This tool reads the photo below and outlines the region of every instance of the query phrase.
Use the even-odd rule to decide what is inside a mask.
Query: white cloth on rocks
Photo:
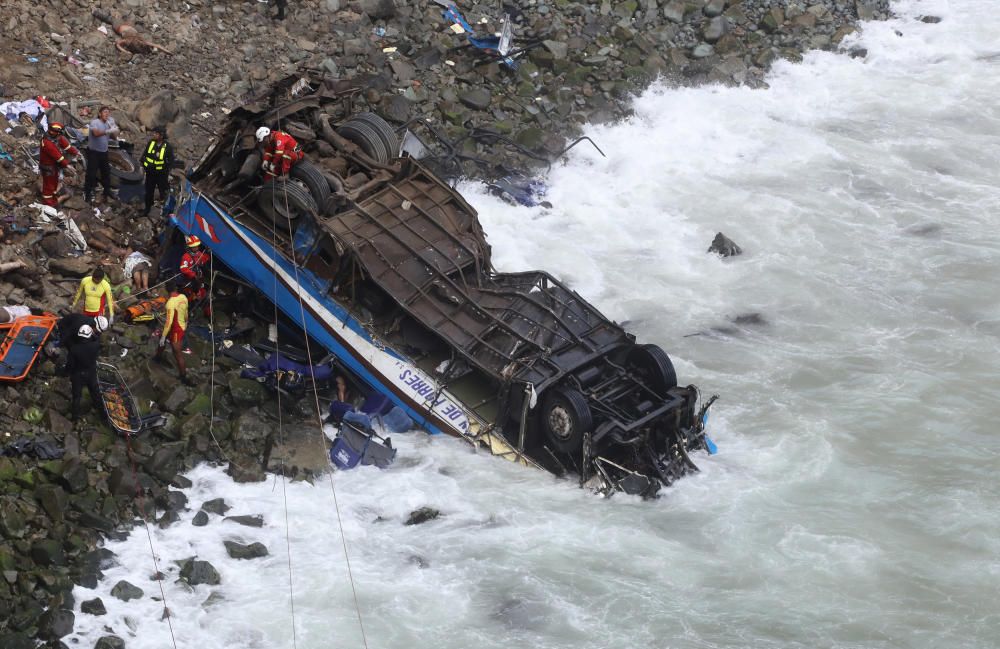
[[[124,273],[126,278],[131,278],[135,270],[140,264],[145,263],[151,268],[153,261],[150,257],[140,252],[136,251],[131,253],[125,258],[124,265]]]
[[[21,317],[31,315],[30,308],[24,305],[10,305],[6,306],[0,306],[0,308],[8,314],[7,322],[12,322]]]

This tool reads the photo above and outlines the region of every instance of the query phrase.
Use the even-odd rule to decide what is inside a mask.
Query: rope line
[[[287,217],[289,210],[287,187],[287,180],[283,180],[282,191],[285,204],[286,223],[291,247],[291,262],[294,273],[298,305],[312,387],[319,436],[318,440],[324,455],[326,454],[326,439],[323,430],[322,413],[320,405],[311,350],[310,338],[306,324],[302,287],[299,275],[299,266],[294,247],[294,234],[291,223]],[[368,649],[367,638],[352,569],[343,521],[332,469],[327,474],[333,498],[346,566],[358,623],[362,638],[363,646]],[[276,243],[276,227],[272,227],[273,242]],[[272,208],[272,222],[276,219]],[[277,280],[277,273],[275,273],[275,283]]]
[[[287,493],[287,485],[285,475],[283,452],[279,452],[279,457],[285,525],[285,535],[288,571],[289,600],[290,604],[292,623],[293,646],[297,648],[297,634],[295,618],[292,553],[291,548]],[[281,354],[280,349],[278,295],[278,282],[277,273],[273,273],[273,300],[275,353],[278,359],[276,366],[276,390],[278,425],[278,440],[279,448],[283,447],[284,442],[283,433],[283,420],[281,402],[282,391],[280,385],[280,362]],[[272,211],[272,260],[276,265],[278,256],[276,228],[276,218]]]
[[[154,577],[157,581],[164,607],[164,611],[173,647],[177,649],[177,644],[171,622],[171,618],[163,585],[163,576],[159,569],[151,532],[147,518],[144,496],[138,478],[136,463],[131,446],[130,435],[125,435],[126,447],[132,470],[132,475],[139,503],[154,568]]]

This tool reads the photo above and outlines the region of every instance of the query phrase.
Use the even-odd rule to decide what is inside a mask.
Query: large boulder
[[[267,556],[269,553],[266,547],[262,543],[256,542],[246,545],[233,541],[224,541],[224,544],[230,557],[237,559],[252,559]]]
[[[217,570],[208,561],[190,560],[184,564],[179,577],[192,586],[203,584],[212,585],[217,585],[221,582],[221,578]]]
[[[140,102],[135,111],[135,119],[147,129],[168,124],[177,116],[180,110],[178,103],[172,91],[168,90],[161,90]]]

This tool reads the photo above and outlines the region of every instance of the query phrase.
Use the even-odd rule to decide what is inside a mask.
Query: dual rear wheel
[[[594,420],[586,395],[568,384],[548,389],[542,400],[541,423],[548,441],[556,450],[572,455],[578,455],[582,448],[585,434],[594,430]],[[665,397],[670,389],[677,385],[675,370],[668,356],[660,347],[651,344],[635,345],[626,358],[626,367],[648,388],[660,397]]]

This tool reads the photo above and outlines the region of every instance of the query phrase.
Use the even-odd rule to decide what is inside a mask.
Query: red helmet
[[[185,237],[185,242],[187,247],[191,248],[195,248],[201,246],[201,241],[198,236],[193,235]]]
[[[65,132],[65,128],[63,124],[58,122],[50,122],[48,129],[48,133],[54,136],[63,135]]]

